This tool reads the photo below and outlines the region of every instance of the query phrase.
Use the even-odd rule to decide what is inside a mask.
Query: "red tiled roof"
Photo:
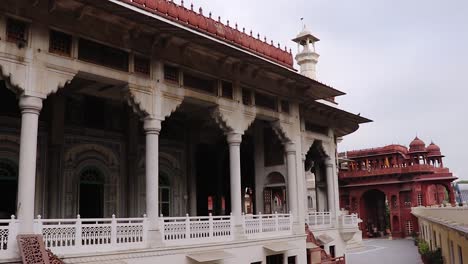
[[[244,49],[257,54],[265,58],[292,69],[293,67],[293,57],[291,51],[284,50],[279,47],[274,46],[273,42],[270,44],[266,42],[238,30],[237,25],[233,29],[229,24],[225,25],[221,22],[215,20],[210,17],[204,17],[201,7],[199,13],[193,12],[193,4],[190,10],[181,5],[178,5],[172,1],[162,0],[119,0],[150,12],[170,19],[182,25],[187,26],[220,39],[229,43],[234,44]]]

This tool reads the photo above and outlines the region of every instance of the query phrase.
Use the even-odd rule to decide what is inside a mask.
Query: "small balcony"
[[[72,219],[43,219],[39,216],[34,222],[34,234],[42,234],[45,246],[59,256],[65,256],[71,254],[96,253],[114,252],[121,250],[133,250],[149,248],[148,232],[149,222],[147,217],[137,218],[117,218],[83,219],[79,217]],[[232,216],[227,216],[165,217],[159,217],[159,226],[161,237],[160,247],[221,243],[237,240],[252,240],[264,238],[282,237],[292,235],[293,219],[291,214],[271,214],[267,215],[243,215],[241,219],[242,237],[238,238],[234,236],[235,225]],[[18,257],[18,251],[15,238],[18,233],[19,221],[13,217],[8,220],[0,220],[0,258],[7,259],[14,259]]]
[[[332,213],[326,211],[322,212],[309,212],[305,222],[313,229],[318,230],[334,228],[358,228],[358,224],[363,221],[359,219],[357,214],[343,214],[338,217],[338,220]]]

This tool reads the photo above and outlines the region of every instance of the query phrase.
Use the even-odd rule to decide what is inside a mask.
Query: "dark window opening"
[[[150,75],[150,69],[151,69],[150,65],[150,61],[149,59],[138,56],[135,56],[134,59],[134,70],[136,73],[140,73],[146,75]]]
[[[333,259],[334,258],[336,257],[335,248],[335,246],[333,245],[331,246],[329,246],[329,249],[330,255]]]
[[[222,81],[221,85],[222,91],[221,96],[224,98],[233,99],[233,86],[231,82],[223,81]]]
[[[179,70],[177,67],[166,65],[164,65],[164,79],[168,81],[178,82],[179,80]]]
[[[245,105],[251,105],[253,104],[252,99],[252,92],[249,90],[245,88],[243,88],[242,91],[242,103]]]
[[[104,178],[100,170],[94,167],[90,167],[85,169],[81,172],[80,179],[80,188],[79,213],[82,218],[103,218],[104,192]]]
[[[275,97],[260,93],[255,93],[255,105],[261,107],[277,111],[277,101]]]
[[[286,101],[282,100],[281,103],[281,108],[282,112],[287,113],[291,112],[290,111],[290,106],[288,101]]]
[[[79,39],[79,44],[78,59],[89,62],[112,68],[124,71],[128,71],[129,54],[127,52],[85,39]]]
[[[184,82],[184,86],[202,91],[212,94],[217,94],[216,91],[216,80],[212,79],[210,79],[193,75],[189,73],[184,73],[184,79],[183,77]]]
[[[296,256],[291,256],[289,257],[288,258],[288,264],[296,264]]]
[[[61,55],[70,56],[71,54],[72,40],[72,36],[64,33],[52,30],[51,29],[50,33],[49,52],[54,53]]]
[[[14,42],[20,44],[26,44],[28,40],[28,25],[24,22],[17,20],[9,18],[7,21],[6,36],[8,41]]]
[[[275,255],[267,256],[266,259],[266,263],[269,264],[283,264],[283,256],[284,258],[283,254],[277,254],[279,255]]]
[[[86,123],[86,126],[92,128],[101,129],[105,128],[106,120],[105,110],[104,112],[103,110],[105,107],[105,102],[103,99],[89,96],[90,97],[85,97],[84,106],[84,119]]]
[[[305,127],[306,131],[313,132],[321,134],[323,134],[327,135],[328,133],[328,128],[323,126],[317,125],[309,122],[305,122]]]
[[[266,166],[270,166],[283,165],[284,163],[284,148],[281,142],[278,138],[277,136],[272,129],[268,127],[264,129],[264,165]]]

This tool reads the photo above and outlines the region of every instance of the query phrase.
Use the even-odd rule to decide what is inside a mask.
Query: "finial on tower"
[[[318,61],[319,56],[316,52],[315,47],[315,43],[319,41],[319,39],[313,35],[306,27],[305,23],[303,23],[303,30],[292,40],[298,44],[298,52],[296,56],[296,60],[300,68],[300,73],[303,75],[308,77],[312,79],[316,79],[316,65]],[[304,20],[304,18],[301,18],[302,23]]]

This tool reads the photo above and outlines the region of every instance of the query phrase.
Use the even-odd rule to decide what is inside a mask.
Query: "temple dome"
[[[426,149],[428,153],[428,157],[431,157],[442,156],[441,151],[439,146],[432,142],[431,143]]]
[[[421,152],[426,152],[426,150],[425,143],[420,139],[416,136],[414,140],[411,142],[409,146],[410,146],[409,151],[410,153]]]

